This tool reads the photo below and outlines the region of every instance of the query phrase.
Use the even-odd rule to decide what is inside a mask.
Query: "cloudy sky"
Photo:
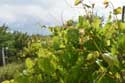
[[[5,24],[7,24],[11,29],[12,30],[16,30],[30,33],[39,33],[46,34],[47,32],[47,30],[42,30],[40,27],[40,25],[47,25],[49,26],[60,25],[65,21],[69,19],[73,19],[76,20],[78,15],[82,15],[84,12],[83,10],[78,7],[74,7],[74,0],[0,0],[0,25]],[[111,7],[107,9],[104,9],[103,2],[103,0],[83,0],[87,3],[96,3],[95,10],[95,11],[98,15],[106,17],[107,15],[107,14],[111,8]],[[115,7],[125,5],[125,0],[111,0]]]

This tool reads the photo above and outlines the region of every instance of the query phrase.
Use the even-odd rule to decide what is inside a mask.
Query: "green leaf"
[[[25,62],[26,63],[26,67],[29,69],[31,69],[33,67],[33,63],[31,59],[29,58],[27,58]]]
[[[125,23],[121,22],[119,22],[119,29],[122,31],[120,32],[125,32]]]
[[[6,80],[6,81],[1,82],[3,83],[10,83],[10,81]]]
[[[93,23],[92,23],[95,28],[99,28],[101,23],[101,19],[97,17],[95,17]]]
[[[67,39],[68,43],[72,44],[73,45],[77,46],[77,45],[79,42],[79,30],[74,28],[72,28],[68,30],[67,33]]]
[[[82,16],[79,16],[79,23],[77,24],[78,28],[89,28],[90,27],[90,23],[89,20]]]
[[[122,9],[123,8],[119,7],[115,9],[114,8],[114,13],[115,15],[120,14],[122,13]]]
[[[81,28],[83,24],[84,20],[83,16],[79,16],[79,24],[78,22],[79,26],[77,27]]]
[[[108,40],[106,42],[107,46],[110,46],[111,43],[110,42],[112,41]]]
[[[93,54],[88,54],[87,59],[88,60],[94,59],[93,58]]]
[[[81,0],[75,0],[75,4],[76,6],[80,4],[81,2]]]
[[[91,8],[91,6],[87,4],[84,4],[85,7],[90,8]]]
[[[108,76],[105,75],[100,81],[99,83],[116,83],[116,81],[112,78]]]
[[[105,61],[106,62],[107,62],[110,67],[114,66],[119,67],[119,62],[117,58],[117,56],[112,56],[112,55],[108,53],[104,53],[102,56]]]
[[[17,77],[14,81],[14,83],[30,83],[31,81],[28,76],[20,75],[22,76]]]
[[[102,64],[102,60],[97,59],[96,62],[98,66],[99,66],[103,73],[106,69],[107,68],[104,68]]]
[[[99,52],[98,51],[94,51],[94,52],[89,53],[87,57],[87,60],[93,60],[97,58],[98,56],[99,58]]]
[[[112,46],[111,51],[112,55],[116,55],[118,52],[117,48],[114,46]]]
[[[57,50],[60,48],[60,41],[58,36],[54,36],[56,37],[53,37],[53,47],[56,51]]]
[[[38,61],[38,67],[45,73],[51,75],[54,71],[54,64],[51,63],[51,59],[49,58],[40,58]]]
[[[10,83],[14,83],[14,80],[12,79],[11,78]]]
[[[125,48],[125,35],[123,35],[119,37],[118,44],[119,47],[118,48],[123,50],[124,52]]]
[[[104,0],[105,9],[106,8],[109,6],[109,1],[108,0]]]

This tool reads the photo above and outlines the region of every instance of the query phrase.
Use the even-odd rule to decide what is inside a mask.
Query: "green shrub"
[[[124,23],[121,22],[117,20],[113,22],[109,20],[107,22],[103,27],[101,24],[101,19],[98,17],[93,15],[89,17],[84,17],[80,16],[79,18],[79,22],[75,25],[66,27],[57,27],[51,28],[52,33],[51,38],[49,41],[45,41],[50,44],[47,48],[42,46],[42,41],[35,41],[31,42],[27,48],[25,48],[25,55],[32,55],[32,53],[34,53],[34,57],[28,57],[25,62],[25,64],[26,68],[24,69],[19,73],[17,73],[12,83],[125,83],[125,46],[125,34],[124,30],[125,30]],[[81,0],[76,0],[75,5],[81,4]],[[118,11],[120,8],[116,11],[115,15],[121,13]],[[89,8],[89,6],[85,4],[82,5],[84,5]],[[4,83],[8,82],[11,83],[12,82],[6,81],[2,83]]]
[[[26,68],[21,71],[22,72],[17,73],[12,83],[118,83],[124,83],[125,81],[124,75],[125,71],[125,59],[124,61],[125,53],[125,47],[124,49],[125,43],[125,33],[118,24],[119,23],[120,25],[121,21],[113,22],[107,22],[104,27],[100,25],[100,19],[97,17],[95,17],[96,21],[88,21],[89,19],[83,17],[84,21],[80,21],[75,27],[73,26],[68,27],[65,29],[64,27],[60,28],[52,28],[57,30],[51,30],[53,31],[53,35],[51,35],[51,39],[49,41],[45,41],[50,44],[49,45],[48,47],[43,47],[42,45],[42,41],[37,40],[30,43],[24,52],[26,56],[28,52],[28,55],[32,55],[32,53],[34,53],[34,57],[28,57],[25,62],[25,66]],[[90,22],[90,23],[86,25],[85,21],[86,21]],[[84,23],[79,23],[82,22]],[[91,24],[93,25],[88,25]],[[54,34],[57,33],[59,34]]]

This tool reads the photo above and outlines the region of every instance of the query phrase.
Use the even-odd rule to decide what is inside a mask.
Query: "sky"
[[[26,32],[30,34],[34,34],[38,33],[39,34],[43,34],[43,35],[48,33],[48,30],[46,29],[41,29],[40,26],[44,25],[51,26],[60,25],[64,22],[69,19],[77,20],[77,16],[82,15],[83,15],[84,11],[82,10],[80,6],[74,6],[74,0],[0,0],[0,25],[5,24],[12,30],[17,30],[22,32]],[[104,0],[84,0],[84,2],[90,4],[95,3],[95,7],[94,10],[97,15],[102,16],[106,18],[106,17],[111,9],[113,8],[111,7],[104,9],[104,5],[102,5]],[[125,5],[125,0],[110,0],[114,5],[116,7]]]

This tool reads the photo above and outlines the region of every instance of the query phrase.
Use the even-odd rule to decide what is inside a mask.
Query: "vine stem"
[[[111,5],[113,9],[113,12],[115,8],[112,2],[110,0],[109,2]],[[116,16],[115,14],[116,22],[118,19],[117,14]]]
[[[81,2],[83,9],[83,11],[84,9],[87,16],[88,14],[86,7],[84,5],[83,1]]]
[[[101,54],[101,49],[99,47],[96,43],[94,39],[94,42],[93,42],[96,47]]]
[[[101,83],[98,81],[102,81],[100,80],[105,76],[107,71],[110,67],[109,65],[106,70],[103,72],[95,79],[93,83],[99,83],[97,82]]]

